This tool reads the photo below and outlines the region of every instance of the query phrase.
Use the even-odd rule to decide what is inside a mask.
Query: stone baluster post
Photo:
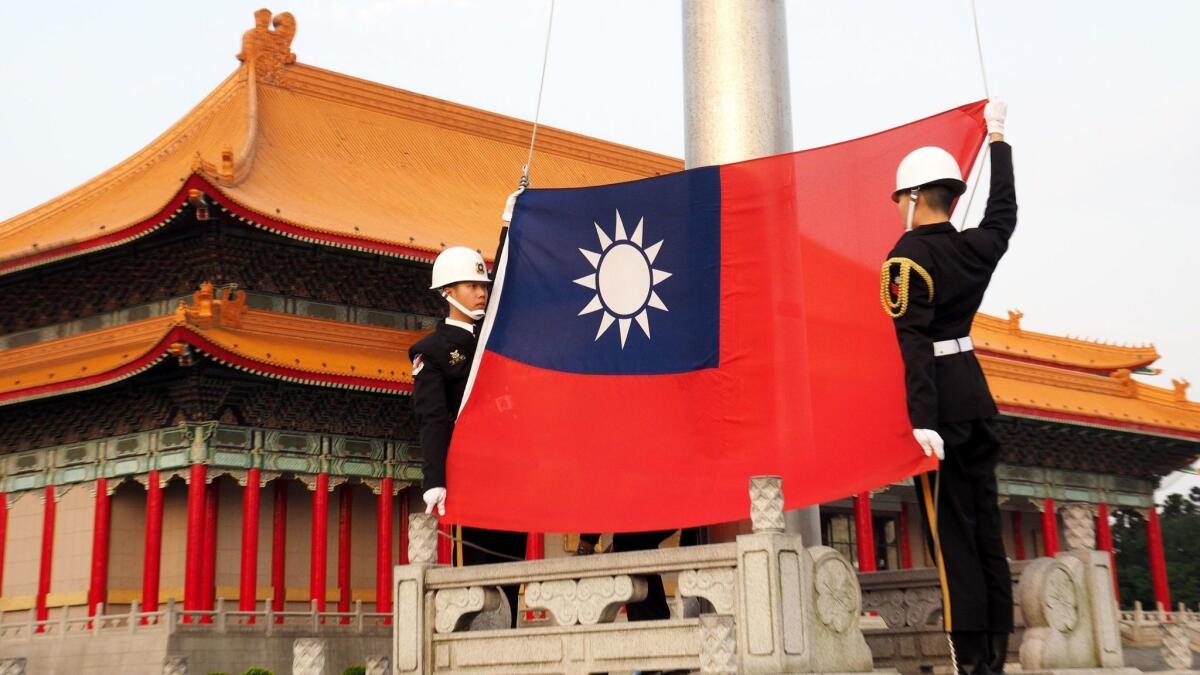
[[[26,658],[21,657],[19,658],[12,658],[0,659],[0,675],[26,675]]]
[[[293,675],[325,675],[326,647],[325,640],[317,638],[299,638],[294,641],[293,648],[293,664],[292,671]]]
[[[1177,614],[1174,621],[1165,621],[1161,622],[1162,638],[1162,656],[1168,668],[1173,671],[1191,671],[1193,660],[1187,628],[1182,612]]]
[[[408,536],[408,554],[409,564],[396,567],[393,582],[393,666],[397,674],[426,672],[427,668],[425,647],[426,619],[423,605],[425,594],[425,571],[437,563],[438,525],[436,517],[430,514],[417,513],[409,515]]]
[[[162,667],[162,675],[188,675],[189,671],[188,660],[187,656],[168,656],[163,658]]]
[[[390,660],[388,656],[377,656],[375,657],[370,657],[366,660],[365,675],[391,675]]]

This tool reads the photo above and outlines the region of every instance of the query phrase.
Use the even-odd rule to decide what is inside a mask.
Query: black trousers
[[[526,553],[527,534],[523,532],[517,532],[468,527],[462,527],[462,537],[464,541],[500,554],[500,557],[464,544],[462,553],[463,563],[466,566],[506,562],[512,562],[507,556],[520,560],[524,560]],[[519,586],[514,584],[500,587],[509,602],[512,620],[512,626],[516,626]]]
[[[954,633],[1010,633],[1013,629],[1013,593],[1011,577],[1003,542],[995,471],[1001,447],[987,420],[947,424],[938,429],[945,442],[945,458],[939,470],[917,477],[918,500],[930,550],[944,574],[943,600],[945,630]],[[933,534],[928,513],[936,497],[937,532]]]

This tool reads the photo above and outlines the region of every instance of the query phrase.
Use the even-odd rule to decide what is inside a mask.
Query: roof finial
[[[1172,382],[1174,389],[1174,400],[1178,402],[1187,402],[1186,390],[1190,387],[1190,382],[1185,378],[1177,380],[1172,378]]]
[[[279,83],[284,73],[284,66],[296,62],[296,55],[289,50],[296,31],[296,21],[290,12],[283,12],[273,17],[269,9],[263,8],[255,11],[255,27],[243,34],[241,51],[237,55],[238,59],[253,66],[257,77],[269,83]],[[274,30],[269,29],[269,25],[273,26]]]
[[[1024,315],[1019,309],[1017,310],[1008,310],[1008,325],[1010,332],[1019,334],[1021,330],[1020,322]]]

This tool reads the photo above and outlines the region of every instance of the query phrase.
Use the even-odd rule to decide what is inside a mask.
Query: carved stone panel
[[[602,577],[592,577],[579,580],[560,580],[528,583],[526,587],[525,599],[528,607],[548,610],[552,613],[558,625],[573,625],[577,623],[591,625],[613,622],[623,604],[644,600],[647,592],[646,580],[628,575]]]
[[[717,614],[733,614],[736,607],[736,577],[735,570],[730,568],[715,568],[717,569],[687,570],[680,573],[678,579],[678,593],[681,598],[695,597],[707,599],[713,606]]]
[[[437,564],[437,540],[438,534],[436,517],[431,514],[416,513],[409,516],[409,559],[411,563]]]
[[[706,674],[728,674],[737,672],[737,655],[734,616],[726,614],[707,614],[699,616],[700,636],[700,672]]]
[[[435,593],[435,628],[438,633],[449,633],[459,630],[468,624],[473,616],[481,612],[497,608],[500,604],[500,591],[493,587],[472,586],[465,588],[443,589]]]
[[[785,528],[783,509],[784,502],[781,476],[755,476],[750,479],[751,520],[754,532],[783,532]]]
[[[1095,523],[1092,511],[1089,505],[1078,503],[1069,503],[1062,507],[1062,512],[1067,550],[1071,551],[1078,550],[1090,550],[1095,548]]]

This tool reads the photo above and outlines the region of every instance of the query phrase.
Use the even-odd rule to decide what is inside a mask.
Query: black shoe
[[[1003,675],[1008,653],[1009,633],[993,633],[989,634],[989,654],[988,663],[989,669],[992,675]]]

